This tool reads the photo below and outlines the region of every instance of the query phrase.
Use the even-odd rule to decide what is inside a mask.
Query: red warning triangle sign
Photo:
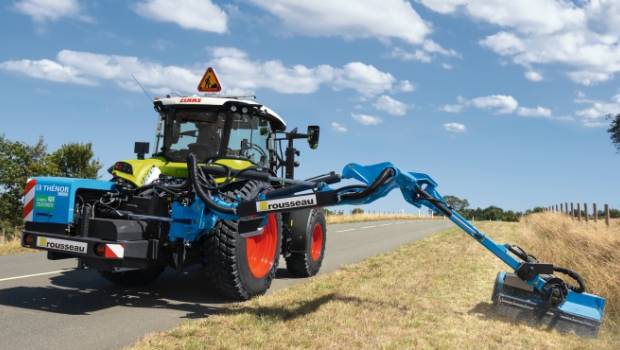
[[[221,85],[216,75],[214,70],[210,67],[208,67],[199,84],[197,88],[199,92],[220,92],[222,89]]]

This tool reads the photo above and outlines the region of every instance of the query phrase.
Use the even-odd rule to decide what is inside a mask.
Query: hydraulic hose
[[[198,170],[196,158],[194,154],[190,153],[187,158],[188,177],[192,186],[201,200],[212,210],[227,214],[236,214],[236,209],[222,206],[214,202],[210,195],[206,192],[198,182],[197,175]]]
[[[344,193],[340,196],[342,200],[358,200],[367,197],[373,193],[381,186],[385,184],[391,180],[395,174],[395,170],[392,168],[385,168],[380,174],[371,185],[358,192],[352,192]]]
[[[568,276],[577,282],[578,286],[575,286],[571,284],[567,284],[569,289],[577,293],[582,293],[586,291],[586,287],[585,282],[581,276],[576,272],[567,268],[559,267],[554,266],[554,271],[561,273]]]
[[[577,282],[577,286],[571,284],[567,284],[568,288],[577,293],[582,293],[586,291],[586,285],[584,279],[576,272],[567,268],[554,266],[553,267],[554,272],[558,272],[567,276]],[[516,245],[510,245],[506,247],[509,251],[524,261],[530,263],[537,263],[538,259],[534,256],[525,252],[525,250],[520,247]]]

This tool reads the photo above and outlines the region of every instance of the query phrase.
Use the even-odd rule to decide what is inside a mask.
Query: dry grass
[[[620,321],[620,222],[614,220],[608,229],[603,222],[595,223],[591,221],[587,223],[575,220],[561,214],[546,213],[530,215],[523,220],[524,228],[521,243],[530,250],[541,260],[551,262],[557,265],[576,270],[585,278],[589,292],[605,296],[607,300],[606,312],[608,320]]]
[[[201,320],[187,321],[172,330],[148,336],[133,347],[133,349],[350,349],[557,349],[617,349],[620,342],[620,330],[617,323],[607,321],[598,339],[589,339],[542,329],[526,324],[515,324],[493,313],[490,297],[496,273],[506,267],[473,240],[454,229],[401,248],[388,254],[380,255],[332,273],[312,278],[307,282],[243,303],[223,307],[220,313]],[[499,241],[513,242],[525,231],[534,228],[531,223],[482,223],[480,227]],[[548,247],[543,247],[531,252],[541,253]]]
[[[332,224],[353,223],[358,222],[381,221],[387,221],[410,220],[429,220],[431,217],[421,217],[417,215],[408,213],[398,214],[374,214],[364,213],[362,214],[332,215],[327,215],[327,223]]]
[[[17,235],[16,238],[6,241],[2,238],[0,238],[0,256],[7,255],[11,255],[21,253],[31,252],[35,252],[35,250],[23,248],[20,244],[20,239]]]

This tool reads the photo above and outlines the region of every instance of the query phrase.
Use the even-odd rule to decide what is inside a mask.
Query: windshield
[[[200,161],[211,157],[215,157],[219,154],[220,144],[224,130],[225,120],[225,114],[212,111],[190,110],[183,110],[181,109],[171,114],[170,118],[167,124],[164,147],[164,153],[167,158],[174,161],[184,161],[190,152],[194,153]]]
[[[184,162],[191,151],[201,161],[220,156],[247,159],[262,167],[269,167],[269,142],[273,142],[270,137],[271,133],[270,123],[266,120],[252,115],[220,111],[210,111],[190,109],[179,109],[168,112],[163,152],[167,159],[174,161]],[[227,147],[221,147],[222,140],[228,139]]]
[[[269,121],[245,114],[233,113],[230,134],[228,145],[226,152],[226,156],[238,157],[247,159],[260,166],[267,167],[269,158],[268,148],[269,137],[271,133]]]

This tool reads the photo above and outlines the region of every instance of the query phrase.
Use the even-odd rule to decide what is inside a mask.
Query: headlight
[[[116,162],[114,166],[114,170],[129,174],[133,174],[133,170],[131,164],[124,162]]]

